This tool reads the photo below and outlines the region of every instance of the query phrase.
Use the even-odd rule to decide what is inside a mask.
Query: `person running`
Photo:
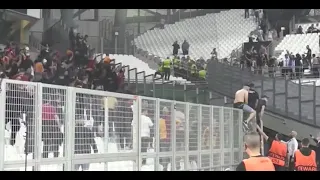
[[[248,124],[251,120],[255,118],[256,114],[256,111],[253,109],[248,105],[247,106],[248,100],[248,92],[250,88],[248,85],[244,85],[242,89],[238,90],[235,94],[235,98],[233,106],[235,108],[241,109],[245,112],[250,113],[250,114],[246,121],[243,122],[244,127],[247,129],[248,129]]]

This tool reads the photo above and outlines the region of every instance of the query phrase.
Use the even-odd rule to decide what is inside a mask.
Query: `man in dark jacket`
[[[257,91],[255,91],[254,86],[254,84],[252,83],[250,83],[249,86],[250,87],[248,95],[248,104],[251,108],[255,109],[257,104],[258,98],[259,100],[259,95]]]
[[[180,46],[176,40],[172,46],[173,46],[173,54],[175,57],[178,53],[179,48],[180,50]]]
[[[182,47],[183,55],[188,55],[189,53],[189,49],[190,45],[189,44],[185,39],[181,46]]]
[[[98,150],[93,131],[91,126],[87,124],[87,120],[86,119],[85,121],[83,116],[79,116],[78,118],[77,116],[75,131],[75,141],[74,154],[91,154],[91,146],[94,152],[94,153],[98,153]],[[89,170],[89,164],[76,164],[75,166],[75,170],[79,170],[80,166],[82,169],[82,171]]]

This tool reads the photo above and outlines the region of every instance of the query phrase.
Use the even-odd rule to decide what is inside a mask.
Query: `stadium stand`
[[[292,34],[286,35],[280,43],[276,46],[275,51],[282,51],[281,55],[277,58],[280,60],[283,59],[287,51],[295,55],[298,54],[304,54],[307,52],[306,47],[308,44],[311,49],[313,54],[318,54],[320,49],[319,48],[319,33],[310,33],[308,34]]]
[[[171,25],[165,25],[165,29],[156,29],[148,31],[135,39],[135,43],[137,47],[146,51],[159,57],[165,58],[172,55],[172,44],[175,40],[182,44],[183,39],[189,41],[190,47],[189,54],[191,58],[198,58],[202,57],[208,60],[211,56],[210,54],[213,48],[217,48],[218,58],[221,59],[229,56],[231,52],[244,42],[248,40],[249,33],[257,28],[256,24],[251,18],[245,19],[243,15],[244,13],[242,9],[231,9],[233,10],[223,11],[219,13],[212,14],[208,14],[204,16],[200,16],[192,19],[188,19]]]

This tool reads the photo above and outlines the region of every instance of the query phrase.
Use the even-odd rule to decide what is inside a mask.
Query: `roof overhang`
[[[4,13],[3,14],[4,20],[9,21],[15,21],[24,20],[28,21],[32,24],[39,20],[40,19],[26,14],[24,13],[19,12],[11,9],[0,9],[0,12]]]

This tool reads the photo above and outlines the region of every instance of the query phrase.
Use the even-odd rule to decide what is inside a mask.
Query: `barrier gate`
[[[241,162],[243,154],[242,138],[242,111],[231,108],[196,104],[153,98],[100,91],[28,82],[16,81],[4,79],[1,84],[0,109],[0,117],[6,121],[0,121],[0,154],[3,158],[0,162],[0,171],[72,171],[76,170],[107,171],[163,171],[194,170],[217,171],[228,169],[233,169]]]

